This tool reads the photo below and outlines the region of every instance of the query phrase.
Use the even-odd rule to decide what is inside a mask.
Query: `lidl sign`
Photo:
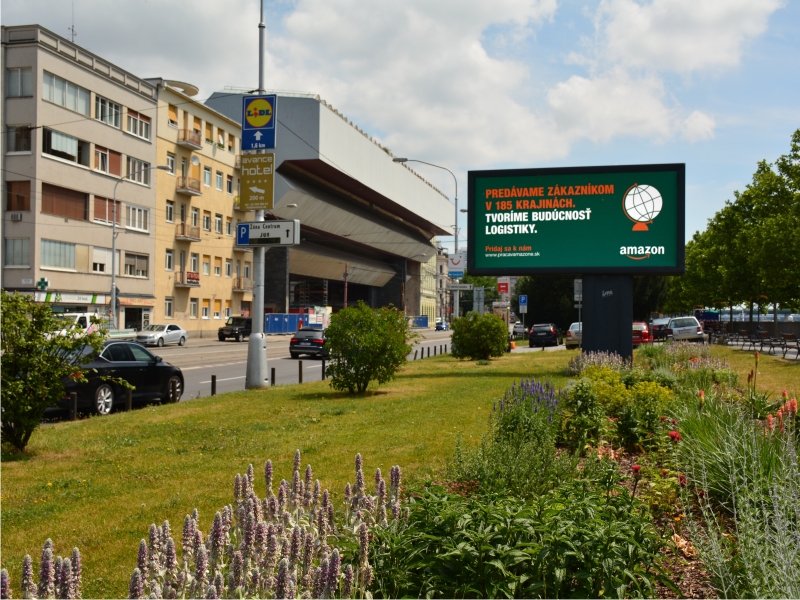
[[[275,148],[276,137],[277,105],[277,95],[263,95],[259,96],[243,96],[242,127],[242,151],[269,149]]]
[[[511,275],[572,273],[591,274],[680,274],[684,272],[685,164],[658,164],[652,165],[477,171],[469,172],[468,250],[467,269],[473,275]]]

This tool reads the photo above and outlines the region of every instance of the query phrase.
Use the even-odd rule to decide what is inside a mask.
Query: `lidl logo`
[[[256,98],[247,104],[245,108],[245,118],[250,127],[255,128],[261,128],[267,126],[273,118],[273,106],[266,98]]]

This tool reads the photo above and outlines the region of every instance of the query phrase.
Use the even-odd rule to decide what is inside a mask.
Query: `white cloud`
[[[712,117],[699,111],[695,110],[685,119],[681,125],[681,133],[683,138],[691,142],[704,141],[714,138],[715,121]]]
[[[674,71],[681,73],[718,68],[728,68],[739,64],[745,44],[765,31],[769,16],[783,4],[780,0],[656,0],[644,3],[633,0],[602,0],[598,10],[597,25],[602,35],[602,51],[607,61],[629,67]]]

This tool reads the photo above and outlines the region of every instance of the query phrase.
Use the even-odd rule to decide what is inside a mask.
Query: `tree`
[[[473,284],[474,287],[484,287],[484,301],[491,312],[492,302],[500,300],[500,295],[497,291],[497,277],[485,276],[475,276],[467,275],[459,282],[467,284]],[[460,310],[465,314],[471,311],[478,311],[473,301],[474,297],[473,293],[467,292],[462,292],[460,298]]]
[[[30,295],[2,292],[2,349],[3,353],[1,369],[2,379],[2,439],[21,451],[25,449],[32,434],[41,421],[46,408],[56,406],[64,394],[63,381],[68,378],[82,382],[86,381],[82,365],[89,361],[93,352],[99,352],[106,336],[104,329],[87,335],[80,331],[67,331],[66,335],[52,334],[64,328],[63,323],[53,313],[48,305],[35,302]]]
[[[464,317],[453,322],[452,345],[452,353],[454,357],[459,359],[466,358],[473,360],[487,360],[493,357],[502,356],[507,346],[509,333],[505,322],[493,313],[486,313],[481,316],[476,312],[470,312]]]
[[[512,300],[512,308],[519,316],[519,295],[528,295],[528,312],[526,316],[526,325],[531,325],[535,323],[553,323],[563,330],[568,329],[570,324],[578,320],[578,311],[574,306],[574,276],[559,276],[555,277],[543,276],[533,276],[529,277],[522,277],[518,280]]]
[[[392,307],[373,309],[359,301],[357,306],[345,308],[334,315],[326,332],[326,345],[329,349],[331,364],[326,371],[331,377],[331,386],[338,391],[347,390],[352,394],[365,392],[372,381],[382,384],[392,380],[400,366],[406,362],[406,357],[413,347],[409,344],[417,337],[410,332],[408,321],[402,312]]]

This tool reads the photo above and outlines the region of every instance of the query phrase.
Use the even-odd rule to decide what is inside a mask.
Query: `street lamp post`
[[[115,184],[113,191],[113,208],[112,231],[112,240],[111,273],[112,278],[111,283],[111,308],[113,319],[113,324],[116,329],[119,329],[118,314],[116,310],[116,302],[117,298],[116,287],[116,239],[118,234],[116,229],[117,219],[117,209],[116,196],[117,186],[125,181],[125,178],[121,178]],[[169,170],[169,166],[160,165],[158,166],[151,166],[128,174],[128,178],[153,169],[162,170]]]
[[[457,179],[454,173],[449,169],[445,167],[431,163],[415,159],[401,158],[393,158],[393,162],[399,163],[416,162],[444,170],[450,173],[454,177],[455,191],[455,198],[454,196],[455,210],[454,237],[454,253],[458,254],[458,208]],[[454,295],[454,318],[458,318],[459,308],[459,300],[460,292],[456,291]],[[458,279],[455,280],[458,284]]]

